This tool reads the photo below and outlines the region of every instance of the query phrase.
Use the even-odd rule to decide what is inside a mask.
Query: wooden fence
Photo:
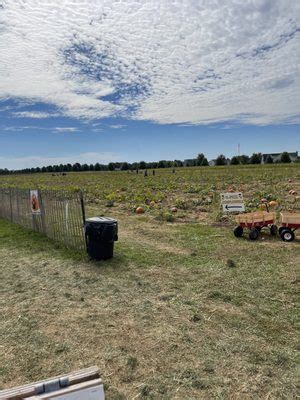
[[[86,245],[83,227],[85,216],[82,192],[73,192],[57,190],[32,190],[13,188],[0,188],[0,216],[22,226],[44,234],[51,238],[64,244],[68,247],[78,250],[86,250]]]

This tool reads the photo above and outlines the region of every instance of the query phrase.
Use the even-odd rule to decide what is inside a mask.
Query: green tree
[[[250,158],[250,164],[261,164],[262,156],[262,154],[260,153],[253,153],[251,157]]]
[[[233,156],[231,159],[230,164],[233,165],[238,165],[240,164],[240,160],[238,156]]]
[[[75,163],[73,166],[73,171],[75,171],[76,172],[81,171],[81,164],[79,163]]]
[[[127,162],[123,162],[125,163],[122,163],[121,170],[123,170],[124,171],[129,169],[129,164]]]
[[[166,160],[160,160],[158,163],[158,168],[165,168],[166,166]]]
[[[248,155],[241,155],[240,157],[239,155],[240,164],[246,165],[244,164],[249,164],[250,159]]]
[[[110,162],[108,165],[108,169],[109,171],[113,171],[115,167],[114,163]]]
[[[146,162],[144,161],[140,161],[139,164],[139,169],[146,169],[147,167]]]
[[[289,154],[288,152],[283,152],[281,155],[281,159],[279,160],[283,163],[291,163],[291,159]]]
[[[199,166],[208,166],[208,161],[204,154],[202,153],[198,154],[198,155],[196,159],[196,165]]]
[[[179,167],[183,167],[183,162],[180,160],[174,160],[174,166]]]
[[[216,165],[218,166],[222,166],[227,164],[226,157],[222,154],[221,154],[217,157],[216,161]]]

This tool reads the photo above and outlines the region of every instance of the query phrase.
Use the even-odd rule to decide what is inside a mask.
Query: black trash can
[[[114,242],[118,240],[118,223],[115,219],[107,217],[95,217],[85,220],[85,231],[87,246],[87,251],[91,259],[98,260],[105,260],[113,257]]]

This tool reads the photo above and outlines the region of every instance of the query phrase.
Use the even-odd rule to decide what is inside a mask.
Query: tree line
[[[98,163],[92,164],[79,164],[81,163],[70,164],[48,165],[50,166],[28,168],[17,170],[0,169],[0,175],[15,174],[42,173],[50,173],[61,174],[69,172],[92,171],[109,171],[120,170],[124,171],[129,170],[139,170],[163,168],[174,168],[186,166],[186,167],[197,166],[208,166],[209,162],[203,153],[201,153],[194,159],[186,160],[186,162],[179,160],[161,160],[157,162],[147,162],[143,161],[131,163],[125,162],[111,162],[107,165]],[[226,158],[225,155],[221,154],[214,160],[214,165],[219,166],[231,164],[229,165],[261,164],[262,160],[262,153],[254,153],[250,156],[246,155],[234,156],[230,159]],[[279,162],[284,163],[290,163],[291,159],[288,152],[283,152]],[[270,154],[264,162],[271,165],[274,161]]]

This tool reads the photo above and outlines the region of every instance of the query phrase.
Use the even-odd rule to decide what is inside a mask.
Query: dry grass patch
[[[2,387],[8,387],[94,364],[101,368],[108,399],[189,399],[292,398],[296,396],[296,315],[297,293],[295,281],[299,256],[299,243],[275,246],[270,253],[266,242],[256,244],[235,239],[230,230],[197,225],[163,224],[144,218],[131,220],[121,231],[121,240],[117,245],[114,259],[104,263],[91,263],[77,255],[67,252],[45,239],[4,222],[0,222],[0,254],[4,303],[2,307]],[[184,249],[187,253],[169,251],[168,242],[172,249]],[[234,266],[228,266],[228,258],[234,262]]]

